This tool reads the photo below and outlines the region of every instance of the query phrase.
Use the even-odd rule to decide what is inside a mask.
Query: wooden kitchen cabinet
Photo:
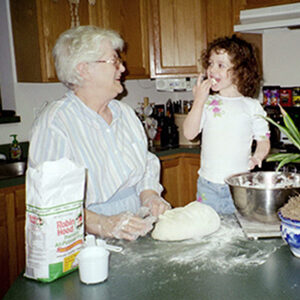
[[[99,13],[98,17],[94,18],[94,19],[98,20],[98,26],[115,30],[120,33],[125,42],[125,48],[121,55],[124,60],[127,71],[125,74],[127,80],[128,79],[149,78],[148,32],[147,21],[148,0],[113,0],[115,1],[107,0],[96,1],[96,7],[95,11]]]
[[[234,16],[232,6],[232,0],[205,0],[206,14],[206,31],[207,43],[211,42],[215,39],[224,36],[230,36],[233,34]]]
[[[239,22],[239,11],[245,6],[244,0],[150,0],[149,19],[150,74],[152,78],[159,77],[182,77],[197,76],[201,70],[201,51],[206,48],[208,43],[219,37],[226,36],[230,36],[234,33],[233,26]],[[257,39],[245,37],[251,42]],[[259,47],[261,45],[258,40]]]
[[[25,184],[21,185],[10,187],[0,189],[0,237],[1,241],[0,254],[0,270],[1,268],[0,277],[0,298],[2,298],[10,286],[19,275],[21,271],[25,268]]]
[[[200,167],[200,155],[191,153],[181,153],[160,157],[161,163],[161,184],[163,185],[164,189],[162,196],[174,207],[184,206],[192,201],[196,200],[197,185],[198,171]]]
[[[114,29],[120,33],[126,43],[125,50],[122,54],[127,70],[126,79],[131,79],[169,77],[190,77],[197,76],[201,70],[200,56],[207,43],[218,37],[233,34],[233,25],[239,23],[239,13],[241,9],[247,9],[300,2],[295,0],[129,0],[97,0],[93,5],[87,0],[80,0],[78,11],[80,24],[85,25],[89,24]],[[70,5],[68,0],[10,0],[13,35],[18,82],[57,82],[52,55],[52,50],[56,40],[61,33],[71,27]],[[245,36],[247,40],[256,43],[261,48],[261,38]]]
[[[178,77],[197,76],[200,70],[200,65],[199,61],[201,52],[204,48],[206,44],[205,27],[205,12],[204,1],[194,0],[150,0],[149,15],[149,40],[150,72],[151,78],[160,77]]]
[[[49,82],[58,81],[55,71],[52,55],[52,50],[59,35],[64,31],[71,27],[71,18],[69,2],[65,0],[58,1],[48,0],[10,0],[11,15],[15,53],[18,82]],[[89,24],[88,1],[80,1],[78,12],[80,24],[85,25]]]
[[[18,82],[57,82],[54,64],[52,56],[52,50],[59,35],[63,32],[71,27],[72,21],[69,2],[68,0],[10,0],[11,14]],[[118,31],[127,44],[127,48],[123,58],[125,59],[128,72],[127,79],[149,77],[149,71],[147,21],[147,0],[116,0],[112,1],[108,0],[96,0],[95,5],[89,4],[89,0],[79,0],[78,14],[80,25],[96,25],[103,27],[114,29]],[[74,9],[74,3],[72,7]]]

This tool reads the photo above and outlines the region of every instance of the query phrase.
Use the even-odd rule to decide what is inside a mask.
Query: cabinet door
[[[37,18],[38,24],[41,59],[41,64],[42,78],[46,81],[57,81],[54,64],[52,56],[52,51],[56,41],[60,34],[71,27],[73,21],[75,26],[78,25],[85,25],[89,24],[87,6],[87,1],[80,1],[78,9],[78,23],[76,23],[76,9],[74,5],[70,6],[69,1],[36,0],[37,6]]]
[[[23,187],[16,189],[14,193],[15,199],[15,218],[16,238],[16,245],[17,265],[17,269],[18,275],[25,267],[25,189],[26,188]]]
[[[211,42],[215,39],[219,37],[226,36],[231,36],[233,33],[233,19],[234,17],[232,7],[232,0],[205,0],[206,6],[206,19],[207,25],[206,23],[207,37],[207,43]]]
[[[197,185],[198,171],[200,167],[200,159],[199,154],[185,154],[183,153],[161,158],[161,183],[164,188],[163,197],[174,207],[179,207],[184,206],[192,201],[196,200]]]
[[[8,228],[7,224],[6,207],[5,195],[0,189],[0,237],[1,241],[0,252],[0,270],[1,268],[0,277],[0,296],[1,300],[2,298],[8,289],[10,285],[10,282],[8,274],[9,274],[9,261],[8,240]]]
[[[170,203],[172,207],[176,207],[181,206],[180,203],[181,197],[180,195],[182,194],[180,181],[182,177],[181,178],[180,169],[180,158],[176,158],[163,160],[161,164],[161,184],[163,185],[164,189],[162,196]]]
[[[59,35],[63,32],[71,27],[72,21],[71,12],[72,10],[75,22],[76,18],[75,14],[76,10],[74,4],[70,7],[69,1],[37,0],[28,0],[24,1],[14,0],[10,0],[11,15],[15,53],[18,82],[49,82],[58,81],[55,71],[52,55],[52,50]],[[88,1],[79,1],[78,13],[80,24],[85,25],[89,24],[89,6]]]
[[[149,21],[149,38],[150,60],[150,73],[151,77],[163,77],[196,76],[199,72],[199,59],[201,54],[201,50],[205,47],[206,40],[205,33],[205,10],[203,6],[203,1],[195,0],[150,0]]]
[[[185,204],[189,203],[190,202],[196,200],[197,187],[198,171],[200,167],[200,156],[198,153],[197,155],[193,155],[188,157],[184,157],[183,160],[183,168],[185,171],[185,175],[183,179],[183,187],[185,187],[185,191],[187,191],[188,196],[185,200]]]
[[[2,277],[0,274],[1,282],[1,288],[0,292],[6,292],[10,285],[13,283],[25,266],[25,189],[25,185],[11,187],[0,189],[0,227],[1,249],[0,248],[1,274],[6,277]]]
[[[102,9],[102,20],[100,26],[107,28],[113,29],[120,33],[125,42],[125,48],[122,54],[123,59],[124,59],[127,72],[125,73],[126,79],[139,78],[145,78],[149,77],[149,59],[147,23],[147,0],[113,0],[115,1],[107,0],[102,0],[101,11]]]
[[[149,77],[147,19],[147,0],[116,0],[112,1],[108,0],[97,0],[93,5],[87,0],[80,1],[77,9],[75,4],[70,5],[68,0],[61,1],[47,0],[29,0],[23,1],[15,0],[11,0],[11,10],[16,61],[18,81],[23,82],[51,82],[58,81],[56,76],[54,64],[52,56],[52,50],[59,35],[66,30],[71,28],[72,24],[77,25],[79,20],[80,25],[86,25],[90,24],[102,27],[112,28],[119,32],[127,44],[125,59],[128,72],[127,78],[142,78]]]

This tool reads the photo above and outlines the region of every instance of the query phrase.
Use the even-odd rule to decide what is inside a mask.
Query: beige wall
[[[44,104],[45,102],[49,102],[59,98],[65,93],[66,89],[62,84],[58,83],[37,84],[23,83],[15,83],[15,92],[16,110],[17,114],[21,116],[21,123],[9,124],[0,124],[0,144],[10,143],[11,138],[8,136],[11,134],[18,134],[19,141],[28,141],[30,129],[36,113]],[[121,100],[127,103],[132,107],[135,108],[139,102],[143,102],[143,97],[149,97],[150,102],[161,103],[165,103],[170,98],[173,100],[191,100],[192,96],[191,92],[174,93],[168,92],[157,92],[155,88],[155,82],[149,79],[147,80],[134,80],[126,81],[125,85],[128,95]]]
[[[263,62],[265,85],[278,85],[286,87],[300,86],[300,29],[297,30],[271,31],[264,34],[263,39]]]

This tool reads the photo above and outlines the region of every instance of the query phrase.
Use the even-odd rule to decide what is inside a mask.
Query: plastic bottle
[[[10,147],[10,158],[13,160],[19,160],[21,159],[22,151],[21,147],[16,137],[18,136],[15,134],[13,134],[9,136],[14,138],[13,139],[13,140]]]

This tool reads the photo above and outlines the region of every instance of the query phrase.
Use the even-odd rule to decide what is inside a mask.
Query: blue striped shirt
[[[113,99],[108,105],[113,115],[111,124],[107,124],[100,115],[85,105],[72,91],[68,91],[64,97],[47,105],[33,125],[30,142],[29,153],[29,166],[34,167],[45,161],[53,161],[65,157],[84,167],[88,170],[87,181],[86,205],[105,202],[109,200],[115,193],[124,191],[129,187],[135,187],[137,195],[144,190],[151,189],[161,193],[163,187],[159,184],[160,166],[159,159],[147,150],[147,140],[143,126],[131,107],[126,104]]]

